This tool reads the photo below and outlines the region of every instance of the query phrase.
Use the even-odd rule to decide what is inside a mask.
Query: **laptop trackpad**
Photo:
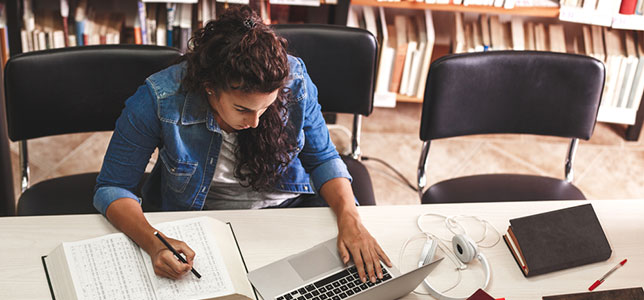
[[[298,274],[302,280],[306,281],[310,279],[343,266],[343,265],[338,256],[331,252],[328,248],[323,245],[320,245],[310,250],[287,260],[291,266]]]

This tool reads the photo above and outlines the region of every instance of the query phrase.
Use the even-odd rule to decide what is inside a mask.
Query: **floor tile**
[[[62,135],[33,139],[28,141],[29,158],[30,164],[39,166],[41,168],[46,170],[54,167],[70,153],[74,151],[78,147],[85,142],[88,138],[92,136],[92,133],[79,133],[77,134]]]
[[[94,133],[91,135],[80,145],[72,152],[62,160],[60,164],[50,172],[50,177],[56,177],[69,175],[88,172],[98,172],[101,167],[103,159],[105,153],[111,137],[111,132],[102,132],[98,133]]]
[[[644,177],[642,173],[644,165],[644,151],[630,151],[622,149],[609,149],[602,152],[600,156],[580,178],[576,185],[596,199],[613,199],[644,198]]]
[[[13,179],[13,186],[15,198],[16,202],[21,194],[21,171],[19,165],[19,156],[17,153],[11,152],[10,158],[12,167]],[[30,166],[30,185],[32,185],[42,180],[38,175],[45,173],[36,166]]]
[[[539,171],[537,168],[513,157],[508,155],[508,154],[488,143],[484,143],[472,156],[469,160],[465,162],[464,166],[457,171],[454,177],[459,177],[472,175],[494,173],[506,173],[529,174],[534,174]]]
[[[494,142],[492,145],[515,158],[522,161],[527,165],[533,166],[539,172],[534,175],[540,175],[563,179],[565,178],[565,163],[569,148],[568,139],[564,139],[556,143],[548,142],[525,141],[514,143],[502,143]],[[578,145],[573,164],[573,168],[574,174],[582,174],[586,169],[589,163],[601,152],[601,148],[590,145]]]

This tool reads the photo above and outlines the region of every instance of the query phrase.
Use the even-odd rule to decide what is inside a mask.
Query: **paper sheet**
[[[177,281],[160,277],[154,274],[150,258],[147,254],[143,253],[145,264],[148,269],[153,286],[156,291],[157,299],[161,300],[178,299],[199,299],[216,297],[234,293],[234,288],[219,249],[212,233],[207,230],[207,218],[194,218],[155,225],[156,228],[167,236],[185,242],[196,254],[193,267],[203,276],[199,279],[190,272]]]

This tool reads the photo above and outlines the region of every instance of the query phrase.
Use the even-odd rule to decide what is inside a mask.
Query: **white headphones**
[[[466,264],[470,262],[475,258],[479,260],[483,267],[485,274],[485,281],[481,289],[485,289],[489,282],[491,276],[489,263],[484,255],[478,251],[478,248],[473,240],[469,237],[463,234],[457,234],[452,239],[453,253],[461,263]],[[431,284],[426,280],[423,281],[430,295],[439,300],[463,300],[467,298],[458,298],[446,296],[431,286]],[[466,265],[461,265],[460,270],[465,269]]]
[[[418,228],[428,237],[428,243],[432,243],[429,239],[435,238],[434,243],[440,243],[439,239],[423,230],[421,224],[421,220],[424,216],[429,215],[444,217],[446,226],[454,235],[452,239],[452,252],[442,249],[448,257],[452,254],[457,258],[449,258],[458,266],[457,268],[459,271],[467,268],[467,264],[476,259],[480,262],[484,270],[485,276],[485,280],[481,289],[485,289],[489,283],[491,273],[489,263],[485,256],[480,252],[476,243],[473,239],[466,235],[463,227],[452,217],[447,217],[435,214],[424,214],[419,216],[418,221]],[[464,300],[468,298],[458,298],[447,296],[438,291],[425,279],[424,283],[430,295],[439,300]],[[436,247],[429,247],[433,250],[427,251],[423,249],[422,257],[433,256]],[[487,228],[488,222],[475,217],[471,217],[483,223],[485,227],[485,233],[487,233]],[[460,228],[461,233],[454,232],[453,228]],[[499,236],[500,241],[500,236],[494,227],[490,225]],[[452,288],[459,284],[457,282]],[[459,283],[460,281],[460,272],[459,274]],[[496,245],[497,241],[492,246]]]

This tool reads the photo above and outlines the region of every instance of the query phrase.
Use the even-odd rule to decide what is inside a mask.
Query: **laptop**
[[[352,263],[344,265],[337,252],[337,239],[333,238],[300,253],[285,258],[248,273],[249,280],[264,300],[339,300],[343,299],[360,300],[396,299],[405,296],[416,288],[438,264],[442,258],[420,267],[402,275],[396,267],[390,268],[381,263],[383,274],[383,279],[378,279],[375,284],[370,282],[362,283],[359,278],[356,267]]]

